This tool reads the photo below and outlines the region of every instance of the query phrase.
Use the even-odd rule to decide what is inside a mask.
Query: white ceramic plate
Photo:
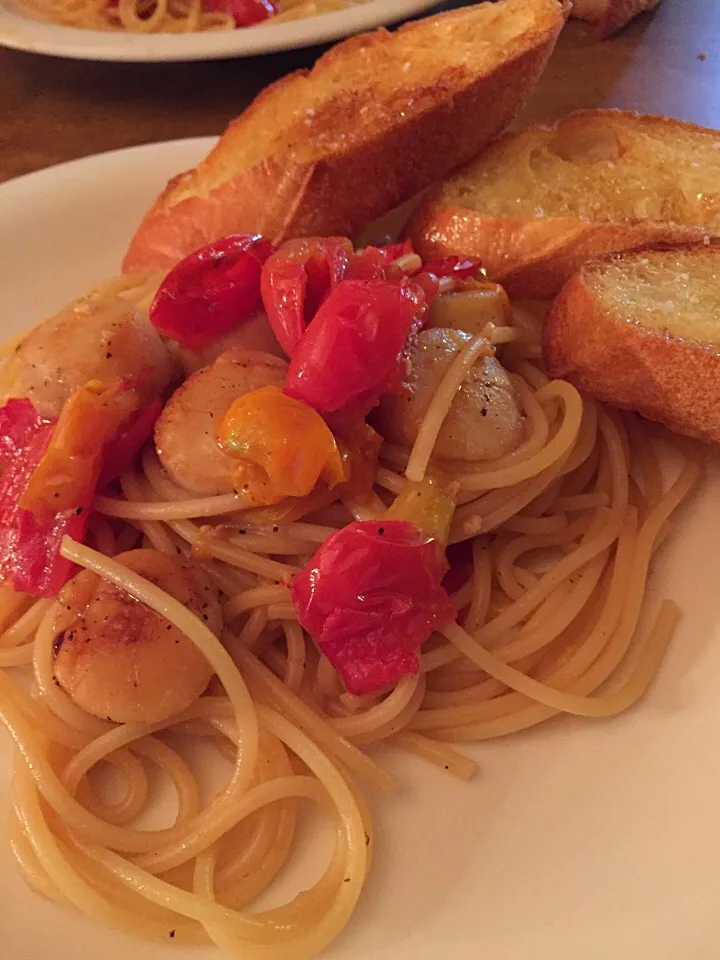
[[[149,35],[83,30],[41,22],[30,17],[15,0],[0,0],[0,45],[32,52],[80,59],[114,61],[187,61],[249,56],[326,43],[385,24],[396,22],[421,12],[436,4],[440,0],[374,0],[349,9],[293,21],[231,31],[193,33],[184,35],[153,34]]]
[[[628,714],[609,721],[559,719],[530,732],[473,748],[481,770],[475,782],[463,785],[412,759],[389,753],[387,759],[405,786],[397,799],[372,798],[378,830],[377,858],[359,908],[345,935],[323,955],[328,960],[657,960],[716,960],[720,954],[720,613],[717,534],[720,517],[720,462],[714,461],[708,481],[663,548],[652,579],[651,599],[670,594],[680,602],[685,614],[661,673],[645,700]],[[37,319],[92,282],[115,272],[134,225],[168,177],[204,156],[211,142],[195,140],[127,150],[76,162],[0,186],[0,316],[6,336]],[[80,956],[110,960],[222,960],[216,951],[186,951],[135,941],[32,895],[22,884],[5,843],[0,839],[0,956],[5,960],[76,960]],[[0,733],[0,809],[7,808],[10,742]]]

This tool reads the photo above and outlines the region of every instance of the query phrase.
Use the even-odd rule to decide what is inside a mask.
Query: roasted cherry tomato
[[[172,269],[161,283],[150,308],[150,320],[160,332],[177,341],[184,347],[197,349],[237,326],[253,311],[260,301],[260,277],[262,265],[273,252],[274,246],[260,235],[234,234],[212,243],[191,254]]]
[[[101,489],[128,469],[131,465],[135,457],[147,441],[152,437],[155,424],[162,410],[162,401],[156,398],[151,404],[131,416],[119,428],[116,436],[106,444],[103,454],[103,464],[98,483],[98,489]]]
[[[20,499],[20,507],[32,512],[42,520],[47,520],[58,512],[90,502],[101,471],[105,445],[116,437],[120,428],[141,408],[138,392],[119,381],[108,383],[90,381],[71,396],[63,407],[47,447],[34,470]]]
[[[275,386],[269,386],[252,391],[236,399],[226,413],[218,431],[218,442],[224,452],[239,461],[234,483],[249,506],[271,506],[289,497],[303,497],[309,495],[321,477],[331,488],[347,479],[341,455],[332,432],[319,414],[306,404],[288,396]]]
[[[451,600],[440,583],[447,566],[437,543],[420,532],[411,522],[391,520],[384,522],[354,522],[328,538],[293,582],[291,590],[299,621],[315,640],[321,650],[341,674],[349,691],[354,694],[372,693],[418,670],[418,648],[437,629],[452,621],[455,613]]]
[[[456,506],[455,497],[447,490],[447,485],[426,476],[423,480],[418,482],[407,481],[404,489],[390,506],[385,515],[387,519],[407,520],[411,522],[422,532],[444,546],[447,544],[450,529]]]
[[[307,238],[288,241],[264,264],[261,281],[262,299],[269,322],[278,341],[288,356],[292,355],[305,330],[323,301],[344,277],[354,247],[347,238],[331,237],[327,238]]]
[[[352,258],[345,274],[345,279],[370,280],[388,279],[388,268],[396,259],[414,253],[410,239],[400,243],[390,244],[382,246],[368,246]]]
[[[305,402],[323,414],[350,409],[366,414],[382,395],[398,388],[402,378],[402,358],[410,336],[420,327],[425,306],[425,297],[421,289],[408,279],[397,283],[381,281],[345,281],[336,287],[321,306],[297,347],[290,364],[285,384],[285,393]]]
[[[106,383],[91,381],[69,397],[57,419],[42,419],[28,399],[9,400],[0,412],[0,581],[10,583],[16,590],[39,596],[54,596],[70,576],[72,565],[60,555],[61,539],[66,534],[80,541],[84,538],[93,498],[99,483],[109,481],[125,468],[151,431],[161,405],[159,401],[140,411],[138,393],[132,386],[121,381]]]
[[[277,8],[271,0],[205,0],[205,6],[209,11],[227,13],[233,17],[236,27],[247,27],[264,21],[274,16],[277,12]]]
[[[37,596],[55,596],[70,575],[73,566],[60,555],[60,543],[65,534],[82,541],[86,531],[89,513],[89,502],[83,502],[43,519],[21,506],[20,502],[32,476],[51,440],[56,421],[42,418],[28,399],[11,399],[0,410],[0,462],[2,469],[0,480],[0,581],[10,585],[17,591]]]
[[[452,277],[459,281],[470,280],[481,274],[482,268],[479,260],[454,256],[431,261],[423,265],[422,269],[413,275],[413,279],[424,291],[429,302],[438,294],[440,287],[440,278]]]

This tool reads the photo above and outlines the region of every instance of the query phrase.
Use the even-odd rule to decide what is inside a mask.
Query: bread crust
[[[412,238],[415,248],[424,259],[434,259],[456,254],[479,258],[491,279],[502,284],[513,298],[547,300],[555,296],[565,282],[585,261],[616,252],[664,242],[675,243],[701,241],[708,231],[704,228],[664,222],[629,219],[621,223],[584,221],[571,217],[547,217],[534,220],[487,216],[465,209],[430,203],[418,211],[407,226],[406,234]]]
[[[587,264],[567,282],[553,304],[544,324],[542,343],[544,361],[550,376],[567,379],[578,388],[614,405],[633,410],[650,419],[664,424],[676,432],[708,442],[720,443],[720,355],[708,344],[686,340],[650,329],[608,313],[592,293],[592,275],[603,263],[595,261]],[[720,245],[713,246],[720,259]],[[699,249],[707,252],[707,245],[699,245]]]
[[[290,145],[303,137],[299,119],[284,139],[287,146],[250,169],[235,174],[209,189],[204,186],[232,164],[232,144],[253,137],[253,132],[272,121],[268,114],[279,93],[297,99],[297,88],[310,73],[298,70],[265,90],[241,116],[232,122],[214,150],[197,168],[171,180],[140,225],[123,262],[123,272],[144,271],[168,267],[199,246],[231,232],[261,232],[276,242],[308,234],[355,234],[361,227],[468,161],[508,126],[542,71],[569,12],[564,0],[539,0],[534,27],[508,43],[503,63],[488,73],[463,63],[449,67],[429,85],[398,85],[389,95],[373,97],[373,90],[342,90],[323,101],[312,117],[314,136],[327,139],[328,149],[316,158],[305,158]],[[375,51],[392,42],[393,34],[381,30],[349,40],[333,48],[316,63],[313,73],[351,61],[353,57],[373,58]],[[421,44],[428,21],[468,13],[460,10],[408,24],[400,30],[406,41],[415,38]]]
[[[707,227],[632,217],[620,220],[588,220],[573,216],[548,216],[531,219],[489,215],[444,202],[441,184],[411,218],[405,229],[421,256],[433,258],[456,254],[480,257],[492,280],[503,283],[514,298],[551,299],[584,261],[607,254],[662,242],[681,243],[701,241],[709,232]],[[526,134],[536,130],[544,134],[572,124],[577,130],[598,123],[617,124],[619,129],[631,127],[642,133],[644,128],[660,129],[669,139],[679,130],[715,135],[720,143],[720,133],[671,118],[612,109],[578,111],[563,118],[552,127],[540,125],[527,128]],[[518,135],[510,132],[492,147],[493,151],[502,150],[505,143]],[[461,170],[451,181],[463,180],[464,174]],[[472,179],[472,167],[467,176]]]
[[[571,15],[595,24],[600,38],[606,38],[619,30],[639,14],[653,9],[659,4],[660,0],[604,0],[604,3],[592,3],[587,9],[585,4],[579,3],[575,4]]]

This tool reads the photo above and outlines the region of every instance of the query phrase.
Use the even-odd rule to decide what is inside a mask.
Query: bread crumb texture
[[[611,260],[598,269],[593,278],[593,292],[604,310],[631,323],[682,339],[697,341],[720,352],[720,259],[715,251],[704,255],[695,250],[648,251],[641,255]]]
[[[589,222],[620,222],[631,218],[702,225],[712,232],[720,231],[720,140],[717,132],[663,118],[610,111],[592,111],[573,114],[553,127],[534,127],[506,136],[469,167],[443,185],[438,198],[442,204],[467,208],[485,215],[529,219],[570,216]]]

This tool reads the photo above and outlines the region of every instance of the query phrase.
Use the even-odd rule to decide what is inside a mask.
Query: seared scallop
[[[83,571],[66,584],[58,598],[61,608],[56,624],[54,675],[57,682],[79,706],[91,714],[117,722],[156,722],[165,720],[189,706],[203,693],[212,676],[212,668],[190,639],[164,618],[113,584],[88,571]],[[173,596],[217,633],[222,629],[222,619],[218,591],[203,571],[191,562],[150,549],[140,549],[117,555],[115,559]]]
[[[155,427],[155,443],[160,461],[172,479],[179,485],[196,494],[209,495],[233,492],[233,478],[237,471],[237,461],[221,451],[217,441],[217,431],[225,413],[237,398],[261,387],[272,386],[283,387],[287,368],[286,362],[270,354],[233,349],[224,353],[211,365],[191,375],[174,393],[166,405]]]
[[[509,453],[523,441],[525,431],[523,418],[511,380],[499,361],[493,357],[479,357],[456,396],[440,430],[433,455],[443,460],[491,461]],[[421,331],[409,357],[410,370],[400,393],[384,397],[374,415],[374,425],[385,440],[403,447],[411,447],[416,439],[421,422],[443,377],[458,354],[473,337],[464,331],[437,328]]]
[[[144,314],[120,297],[78,300],[39,325],[23,340],[0,370],[0,405],[12,398],[26,398],[31,400],[36,410],[43,416],[58,416],[64,404],[73,393],[91,380],[109,381],[132,378],[145,405],[166,391],[176,370],[175,362],[157,332]]]

